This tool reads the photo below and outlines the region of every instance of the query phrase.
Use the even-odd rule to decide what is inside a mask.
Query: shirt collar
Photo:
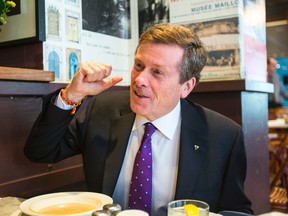
[[[181,106],[180,99],[177,104],[173,110],[167,114],[151,122],[159,131],[169,139],[171,140],[173,137],[175,133],[176,129],[181,117]],[[140,115],[136,114],[136,117],[133,125],[133,129],[131,130],[136,130],[140,127],[147,122],[149,122],[149,120],[144,117]]]

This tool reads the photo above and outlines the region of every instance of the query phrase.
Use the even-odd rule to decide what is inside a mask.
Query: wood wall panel
[[[55,90],[64,84],[55,84],[31,82],[20,82],[0,81],[0,129],[0,182],[0,197],[5,196],[15,196],[25,198],[37,195],[48,191],[59,190],[73,184],[78,186],[74,190],[83,190],[85,187],[81,156],[76,156],[65,160],[56,164],[48,164],[34,163],[30,161],[24,156],[23,151],[24,145],[31,128],[41,109],[42,104],[42,100],[41,96]],[[4,88],[13,83],[12,88]],[[34,89],[34,94],[30,91],[28,89]],[[34,85],[38,87],[36,90]],[[9,95],[9,89],[11,90]]]
[[[3,66],[15,67],[33,69],[42,69],[42,71],[44,67],[43,64],[43,43],[41,42],[35,42],[37,43],[18,44],[20,45],[10,46],[0,47],[0,65]]]

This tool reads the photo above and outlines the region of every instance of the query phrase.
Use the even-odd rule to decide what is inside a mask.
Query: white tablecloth
[[[0,215],[3,216],[27,216],[19,211],[19,205],[25,200],[20,198],[14,197],[3,197],[5,198],[0,198]]]

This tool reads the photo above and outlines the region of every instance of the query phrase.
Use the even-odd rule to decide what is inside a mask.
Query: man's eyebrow
[[[164,64],[159,64],[155,63],[154,65],[153,63],[153,67],[160,68],[166,68],[168,67]],[[135,61],[142,63],[144,63],[139,57],[135,57],[134,60]]]
[[[157,67],[158,68],[166,68],[168,67],[164,64],[160,65],[162,64],[154,64],[153,66]]]

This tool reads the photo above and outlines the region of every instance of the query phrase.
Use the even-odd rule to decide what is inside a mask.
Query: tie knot
[[[146,136],[150,136],[150,138],[157,129],[152,123],[148,122],[144,124],[145,126],[145,131],[144,135]]]

